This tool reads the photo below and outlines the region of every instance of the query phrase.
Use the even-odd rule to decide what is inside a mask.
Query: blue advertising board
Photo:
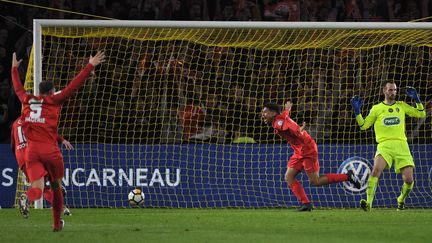
[[[0,144],[0,207],[12,207],[14,203],[15,197],[17,174],[17,163],[12,153],[10,146],[5,144]]]
[[[65,163],[65,176],[63,182],[68,192],[66,202],[69,207],[128,207],[127,194],[134,188],[141,188],[146,196],[145,207],[286,207],[297,206],[298,202],[283,180],[287,161],[292,152],[288,144],[238,144],[234,145],[198,144],[176,145],[129,145],[91,144],[89,145],[76,145],[74,151],[63,151]],[[321,174],[332,173],[343,173],[351,168],[362,181],[366,182],[371,169],[375,145],[327,145],[319,145]],[[297,177],[303,185],[312,202],[318,207],[358,207],[358,201],[365,196],[366,183],[358,190],[348,183],[335,184],[322,187],[311,187],[306,176],[302,174]],[[419,207],[432,207],[431,172],[432,145],[413,145],[411,148],[416,164],[414,189],[407,200],[407,205]],[[17,169],[8,145],[0,145],[2,161],[0,168],[0,207],[13,207],[15,193]],[[384,172],[380,179],[374,206],[394,207],[402,184],[401,175],[396,175],[392,169]]]

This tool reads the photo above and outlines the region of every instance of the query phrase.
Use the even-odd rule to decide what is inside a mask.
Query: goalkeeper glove
[[[419,97],[415,88],[410,86],[407,86],[406,89],[407,95],[417,103],[421,103],[421,101]]]
[[[356,116],[360,114],[361,112],[361,106],[362,106],[364,102],[359,96],[355,95],[351,100],[351,104],[353,108],[354,113]]]

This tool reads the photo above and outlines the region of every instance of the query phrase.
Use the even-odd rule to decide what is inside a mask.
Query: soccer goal
[[[351,110],[350,99],[355,94],[365,99],[364,114],[375,104],[383,100],[380,82],[387,79],[395,80],[399,89],[399,99],[407,101],[404,86],[415,86],[424,102],[432,100],[432,23],[419,23],[211,22],[131,21],[57,20],[34,20],[34,58],[29,64],[26,87],[37,93],[37,84],[42,80],[54,80],[57,89],[63,88],[97,50],[104,50],[108,61],[97,68],[81,90],[64,105],[58,131],[76,147],[73,151],[63,151],[65,163],[65,176],[63,182],[68,192],[66,203],[72,207],[128,207],[128,193],[138,187],[145,195],[144,207],[192,207],[196,208],[229,207],[244,208],[297,206],[298,202],[283,180],[287,161],[292,152],[291,148],[274,134],[271,128],[261,122],[260,111],[264,102],[269,101],[282,104],[288,99],[293,100],[292,118],[298,122],[306,122],[308,131],[319,144],[320,173],[345,172],[351,167],[364,183],[367,179],[376,147],[372,128],[367,131],[360,131]],[[429,107],[427,119],[407,119],[407,135],[415,162],[415,186],[406,203],[410,207],[430,207],[432,203],[431,163],[432,155],[431,113]],[[311,187],[305,175],[298,177],[316,207],[358,207],[359,200],[365,196],[366,183],[359,189],[353,188],[349,183],[322,187]],[[403,179],[392,170],[384,172],[380,179],[374,203],[375,207],[395,207]]]

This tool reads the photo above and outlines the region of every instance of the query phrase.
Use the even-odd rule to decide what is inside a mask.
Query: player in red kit
[[[53,193],[53,231],[60,231],[63,227],[63,223],[60,217],[63,206],[63,195],[60,187],[63,176],[64,168],[63,158],[57,143],[57,127],[62,104],[82,86],[94,67],[98,65],[105,60],[105,56],[103,52],[98,52],[95,56],[90,56],[89,62],[81,72],[62,90],[55,93],[54,84],[50,81],[42,81],[39,86],[40,95],[27,94],[24,89],[19,77],[18,68],[22,60],[18,61],[15,53],[13,54],[12,65],[12,79],[15,92],[23,105],[22,117],[24,118],[24,130],[27,141],[27,146],[25,154],[25,163],[29,181],[31,185],[26,194],[31,202],[41,198],[45,184],[44,177],[48,176]]]
[[[261,116],[265,123],[272,126],[277,134],[288,141],[294,151],[294,153],[288,161],[287,170],[285,174],[285,180],[292,191],[302,205],[298,210],[301,211],[310,211],[314,208],[305,192],[303,187],[295,178],[301,171],[305,171],[309,179],[311,185],[315,186],[319,186],[348,181],[352,183],[356,188],[360,188],[361,184],[352,171],[350,171],[346,174],[331,174],[319,175],[320,166],[319,166],[317,145],[313,138],[304,130],[305,126],[305,122],[301,128],[295,121],[290,118],[290,113],[292,105],[291,101],[287,101],[285,105],[285,110],[281,112],[281,108],[276,103],[266,103],[262,109]]]
[[[25,153],[27,145],[27,141],[23,129],[23,122],[20,116],[18,119],[16,119],[12,126],[11,133],[11,147],[12,151],[15,156],[19,169],[23,172],[26,178],[28,178],[27,172],[25,164]],[[20,212],[24,218],[28,218],[29,215],[27,194],[21,194],[19,201],[19,206]],[[44,198],[52,205],[53,203],[53,195],[52,191],[50,187],[45,187],[43,191]],[[57,136],[57,142],[63,144],[68,151],[74,149],[71,143],[58,134]],[[71,215],[70,211],[65,205],[63,211],[65,215]],[[65,191],[63,191],[63,195],[65,195]]]

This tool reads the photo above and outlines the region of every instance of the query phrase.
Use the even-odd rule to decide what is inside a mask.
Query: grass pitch
[[[0,209],[0,234],[1,242],[76,242],[80,243],[91,242],[202,242],[300,242],[363,242],[431,242],[432,236],[432,210],[408,210],[401,212],[391,209],[375,209],[369,214],[358,209],[346,210],[341,209],[325,210],[316,210],[312,212],[297,212],[292,209],[70,209],[73,215],[69,217],[64,217],[66,224],[62,232],[55,233],[51,232],[51,209],[31,210],[30,219],[23,219],[19,213],[18,209]]]

